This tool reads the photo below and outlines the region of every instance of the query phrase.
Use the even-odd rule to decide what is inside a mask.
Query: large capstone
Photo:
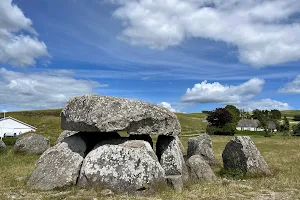
[[[50,143],[48,139],[43,136],[37,134],[31,133],[24,135],[19,137],[16,142],[14,146],[14,150],[18,152],[23,152],[31,154],[41,154],[50,148]]]
[[[180,124],[176,115],[167,109],[160,106],[136,100],[114,97],[91,95],[84,95],[86,96],[73,97],[68,103],[61,113],[61,126],[63,130],[67,130],[85,132],[102,132],[125,131],[132,135],[142,135],[140,134],[149,135],[170,135],[175,136],[180,134],[181,129]]]
[[[194,182],[203,181],[211,181],[215,179],[216,178],[214,173],[209,165],[204,159],[202,156],[198,155],[193,155],[186,162],[189,174],[190,180]]]
[[[212,147],[212,141],[209,135],[207,134],[202,134],[197,137],[193,138],[189,138],[188,143],[187,159],[194,155],[198,155],[202,156],[205,161],[210,165],[214,165],[217,164],[216,157],[215,159],[214,153]]]
[[[5,151],[7,148],[6,144],[1,140],[0,141],[0,152],[3,151]]]
[[[228,170],[238,170],[244,172],[244,173],[259,174],[269,175],[270,173],[268,166],[266,162],[253,142],[249,136],[237,136],[233,138],[228,142],[222,155],[223,160],[224,168]]]
[[[134,193],[134,192],[143,190],[158,182],[162,182],[165,181],[165,174],[163,168],[161,167],[155,154],[149,143],[141,140],[114,139],[116,140],[109,140],[101,142],[90,152],[88,154],[84,160],[82,167],[78,184],[82,186],[93,185],[97,186],[98,185],[115,189],[122,192]]]
[[[59,188],[71,185],[75,185],[79,176],[80,171],[81,167],[84,157],[86,149],[86,145],[80,136],[75,135],[66,138],[62,141],[54,146],[43,153],[39,159],[36,164],[36,168],[28,181],[27,185],[32,187],[36,189],[46,190],[50,190],[55,188]]]
[[[166,175],[166,176],[181,175],[184,182],[188,180],[188,173],[180,146],[177,139],[175,137],[169,136],[164,136],[162,135],[158,137],[156,147],[156,152],[159,159],[161,165],[165,171]]]

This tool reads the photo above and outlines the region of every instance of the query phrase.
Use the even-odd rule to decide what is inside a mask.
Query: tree
[[[243,119],[251,119],[252,117],[250,113],[248,112],[243,111],[245,110],[240,110],[240,118]]]
[[[231,105],[228,105],[224,108],[231,114],[232,118],[232,123],[233,123],[237,124],[240,119],[240,113],[239,108],[238,110],[235,106]]]
[[[228,110],[224,108],[217,108],[217,109],[213,111],[208,115],[207,120],[209,123],[206,130],[208,134],[221,135],[235,135],[236,125],[235,123],[232,123],[232,116]]]
[[[261,118],[263,113],[262,112],[261,110],[256,109],[252,111],[252,117],[253,119],[257,119]]]
[[[270,112],[267,110],[260,110],[257,109],[253,110],[252,118],[253,117],[254,119],[258,119],[260,123],[260,126],[263,128],[265,133],[265,137],[269,137],[270,136],[269,133],[268,129],[269,121],[271,120],[270,116]]]
[[[271,113],[271,119],[278,120],[280,120],[282,116],[281,117],[281,112],[278,110],[271,110],[270,115]]]
[[[285,115],[283,120],[284,122],[283,127],[283,131],[289,131],[290,130],[290,126],[289,121]]]
[[[232,121],[232,117],[228,110],[227,110],[224,108],[217,108],[217,109],[213,111],[208,115],[207,120],[210,124],[210,125],[218,127],[222,127],[227,123],[233,122]]]

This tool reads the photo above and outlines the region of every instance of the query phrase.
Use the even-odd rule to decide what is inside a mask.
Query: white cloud
[[[281,110],[290,110],[293,108],[291,107],[290,107],[288,103],[286,103],[270,99],[264,99],[256,101],[251,101],[240,104],[237,104],[236,106],[241,109],[245,109],[245,111],[251,111],[255,109],[264,110],[270,110],[274,109]]]
[[[12,0],[1,0],[0,3],[0,64],[9,64],[15,66],[19,66],[23,67],[28,66],[32,66],[36,64],[36,59],[45,56],[49,56],[45,43],[38,40],[36,31],[32,28],[32,21],[28,18],[25,17],[21,9],[16,5],[12,4]],[[25,36],[25,32],[29,33]]]
[[[202,83],[195,84],[192,89],[188,88],[185,95],[182,98],[182,102],[197,103],[211,103],[232,104],[236,104],[250,99],[259,94],[262,90],[264,84],[264,80],[256,78],[253,78],[248,81],[240,85],[235,86],[233,85],[223,85],[218,82],[211,83],[207,83],[207,81],[203,81]]]
[[[291,82],[286,84],[283,88],[279,89],[279,92],[282,93],[300,94],[300,75],[299,75]]]
[[[98,87],[103,87],[108,85],[102,85],[97,82],[92,81],[82,80],[75,79],[70,76],[71,74],[61,70],[53,72],[35,73],[23,73],[11,71],[1,68],[0,71],[0,106],[21,109],[43,109],[58,108],[63,107],[66,102],[73,96],[87,94],[95,93],[94,89]]]
[[[145,45],[151,48],[157,48],[162,49],[180,44],[185,40],[189,38],[196,37],[225,42],[237,46],[239,53],[239,61],[257,66],[273,65],[291,61],[296,61],[300,59],[300,22],[292,18],[300,11],[300,0],[227,0],[167,0],[163,1],[159,0],[110,0],[110,2],[118,4],[119,6],[113,15],[117,18],[123,21],[124,30],[121,35],[122,39],[127,41],[134,45]]]
[[[159,105],[170,110],[172,112],[179,112],[177,110],[173,108],[171,104],[167,102],[161,102]]]

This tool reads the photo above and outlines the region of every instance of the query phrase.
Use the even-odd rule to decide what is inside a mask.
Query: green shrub
[[[236,131],[237,136],[238,135],[246,136],[250,136],[253,135],[251,136],[255,135],[260,136],[264,136],[265,135],[264,131],[256,131],[245,130],[241,131]]]
[[[298,136],[300,136],[300,123],[298,123],[298,124],[293,126],[293,135]]]
[[[5,137],[4,136],[3,141],[7,146],[11,146],[15,145],[17,138],[18,137]]]
[[[236,170],[230,169],[232,170],[227,170],[223,168],[218,172],[219,174],[222,178],[231,179],[237,180],[244,179],[246,177],[246,173],[241,170]]]
[[[300,121],[300,115],[295,115],[293,119],[295,121]]]
[[[236,125],[233,123],[228,123],[226,124],[222,127],[218,127],[210,125],[211,126],[207,126],[206,132],[209,134],[214,135],[228,135],[233,136],[236,132]]]

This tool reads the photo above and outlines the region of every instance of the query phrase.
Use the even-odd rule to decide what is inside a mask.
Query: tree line
[[[288,132],[290,129],[290,125],[288,120],[286,116],[284,116],[283,121],[281,121],[282,115],[280,111],[275,109],[270,111],[268,110],[262,110],[256,109],[252,111],[252,113],[241,110],[232,105],[228,105],[224,108],[217,108],[213,111],[206,111],[208,114],[207,120],[209,124],[206,129],[207,133],[217,135],[233,135],[237,132],[236,128],[238,123],[241,119],[255,119],[259,121],[259,126],[264,130],[265,136],[270,136],[269,125],[272,121],[275,125],[277,130],[281,132]]]

